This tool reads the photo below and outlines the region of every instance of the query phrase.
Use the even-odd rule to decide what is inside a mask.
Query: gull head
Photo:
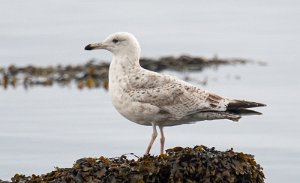
[[[115,56],[123,54],[134,54],[138,56],[139,56],[140,52],[140,46],[136,38],[131,33],[125,32],[116,32],[118,33],[114,33],[108,36],[106,39],[99,43],[95,43],[89,44],[85,47],[85,50],[104,49],[105,49],[113,53]]]

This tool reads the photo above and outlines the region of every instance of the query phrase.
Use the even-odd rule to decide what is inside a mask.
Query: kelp
[[[91,60],[86,63],[78,65],[73,65],[61,66],[63,65],[40,67],[31,65],[22,67],[19,67],[15,65],[11,65],[5,68],[0,66],[0,84],[5,90],[9,87],[15,88],[18,86],[22,86],[26,89],[35,86],[52,86],[56,84],[60,86],[70,86],[73,82],[79,89],[88,88],[97,88],[102,87],[106,89],[108,88],[108,82],[109,62]],[[230,65],[241,65],[253,62],[251,61],[243,59],[222,59],[215,57],[209,59],[201,57],[193,57],[184,55],[177,57],[164,57],[157,59],[141,58],[140,61],[141,66],[152,71],[161,72],[165,70],[171,70],[179,72],[190,71],[201,71],[207,68],[218,68],[219,66]]]
[[[106,158],[102,156],[98,158],[83,158],[76,161],[72,168],[59,168],[49,173],[42,175],[36,175],[28,176],[17,174],[11,179],[13,183],[37,183],[41,182],[58,183],[80,183],[87,182],[92,183],[96,182],[103,183],[115,183],[119,182],[138,183],[157,183],[161,182],[178,183],[213,183],[260,183],[264,182],[264,176],[263,169],[255,160],[253,155],[248,154],[241,152],[235,152],[231,149],[226,151],[220,151],[200,145],[193,147],[176,147],[166,150],[166,154],[156,156],[148,155],[134,159],[130,159],[125,155],[115,158]]]

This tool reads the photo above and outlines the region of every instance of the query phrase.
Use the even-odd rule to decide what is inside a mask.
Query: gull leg
[[[156,125],[153,123],[152,122],[153,131],[151,139],[149,144],[146,150],[145,155],[148,155],[155,140],[157,136],[157,134]]]
[[[160,142],[160,154],[164,154],[164,150],[165,138],[163,130],[163,128],[164,127],[160,126],[159,127],[161,135]]]

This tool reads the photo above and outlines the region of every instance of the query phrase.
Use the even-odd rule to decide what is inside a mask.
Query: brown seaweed
[[[264,182],[264,175],[262,167],[256,163],[253,155],[247,154],[240,152],[235,152],[231,149],[226,151],[218,151],[214,148],[210,148],[200,145],[192,148],[188,147],[185,148],[177,147],[167,150],[165,154],[158,156],[153,156],[149,155],[138,158],[136,160],[127,158],[127,154],[116,158],[106,158],[102,156],[98,158],[83,158],[76,161],[72,168],[59,168],[49,173],[42,175],[34,175],[28,176],[17,174],[11,179],[13,183],[35,183],[42,182],[69,183],[98,182],[102,183],[131,182],[136,182],[140,183],[149,182],[154,183],[165,182],[176,183],[180,182],[189,183],[207,183],[212,182],[221,183],[260,183]]]
[[[25,89],[35,86],[51,86],[55,84],[62,86],[68,86],[75,83],[79,89],[88,88],[97,88],[102,87],[107,89],[108,85],[108,78],[109,62],[98,62],[91,60],[85,64],[79,65],[56,66],[40,67],[30,65],[28,66],[20,67],[12,65],[6,68],[0,68],[0,84],[5,90],[9,87],[14,88],[18,86],[23,85]],[[201,57],[184,56],[177,57],[164,57],[157,59],[141,58],[140,61],[141,66],[152,71],[160,72],[166,70],[171,70],[180,72],[187,71],[201,71],[207,68],[217,68],[224,65],[238,65],[251,63],[251,61],[240,59],[221,59],[216,57],[209,59]],[[206,84],[207,80],[201,83]]]

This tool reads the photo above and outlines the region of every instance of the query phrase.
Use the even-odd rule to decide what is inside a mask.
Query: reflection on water
[[[13,63],[17,65],[35,64],[41,66],[74,63],[81,63],[93,57],[108,60],[112,56],[106,52],[84,52],[83,47],[88,43],[100,41],[113,31],[129,31],[134,33],[141,42],[143,56],[154,57],[165,55],[188,53],[192,55],[209,56],[217,54],[221,57],[232,57],[249,58],[268,62],[267,68],[251,65],[244,67],[225,67],[216,72],[208,69],[202,73],[193,73],[188,76],[195,78],[202,78],[206,75],[217,80],[208,84],[207,89],[229,97],[243,98],[268,104],[266,108],[260,110],[265,115],[247,117],[236,123],[225,121],[202,122],[194,125],[184,125],[166,129],[166,147],[202,144],[224,150],[232,147],[238,151],[244,151],[255,155],[257,160],[264,168],[268,182],[284,182],[288,176],[289,182],[298,182],[300,144],[298,143],[300,126],[297,111],[300,100],[298,95],[300,87],[296,81],[299,55],[300,33],[298,1],[264,1],[238,2],[234,1],[218,2],[192,2],[183,4],[179,1],[165,2],[148,2],[144,4],[137,1],[122,2],[118,5],[111,2],[102,3],[97,1],[42,1],[32,0],[25,3],[14,1],[2,3],[0,9],[0,26],[0,63],[5,66]],[[48,172],[55,166],[68,167],[78,158],[90,156],[119,156],[124,153],[131,152],[142,154],[150,137],[151,129],[130,122],[120,116],[112,106],[107,92],[101,89],[79,91],[75,87],[67,88],[53,87],[55,88],[37,88],[27,91],[20,88],[16,89],[0,90],[0,179],[7,179],[17,172],[28,174]],[[156,143],[152,153],[158,153],[158,147]],[[239,75],[241,80],[231,79],[234,75]]]

